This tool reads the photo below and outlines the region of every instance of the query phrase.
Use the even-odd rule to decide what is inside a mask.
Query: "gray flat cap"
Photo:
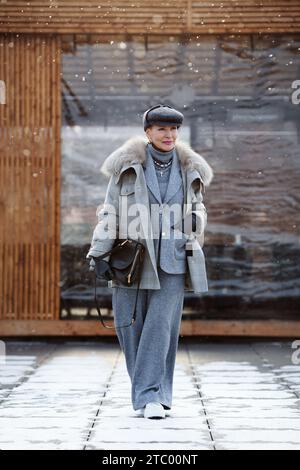
[[[182,124],[184,118],[183,114],[170,106],[161,104],[156,105],[150,108],[144,113],[143,118],[143,125],[145,130],[153,124],[160,125],[176,125],[178,126]]]

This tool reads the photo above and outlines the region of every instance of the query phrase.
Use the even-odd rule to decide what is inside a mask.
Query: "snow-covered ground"
[[[7,449],[211,449],[300,449],[300,365],[293,364],[292,358],[293,350],[289,341],[273,342],[238,340],[234,342],[193,340],[182,338],[179,344],[174,381],[173,405],[165,420],[146,420],[141,412],[132,410],[130,396],[130,384],[123,355],[116,341],[81,342],[77,341],[6,341],[6,356],[1,366],[0,415],[0,449]]]

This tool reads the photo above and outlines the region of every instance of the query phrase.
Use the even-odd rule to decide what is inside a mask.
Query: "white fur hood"
[[[138,135],[132,137],[125,141],[125,143],[110,154],[105,160],[100,169],[103,174],[109,177],[113,174],[119,174],[125,164],[142,163],[146,160],[146,152],[145,150],[148,139],[143,136]],[[178,139],[175,144],[175,148],[179,159],[185,171],[190,170],[195,170],[199,172],[205,186],[209,186],[214,176],[212,168],[202,156],[194,151],[188,143]]]

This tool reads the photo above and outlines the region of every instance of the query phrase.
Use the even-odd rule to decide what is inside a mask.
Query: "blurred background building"
[[[187,292],[181,334],[255,335],[298,336],[300,331],[300,121],[297,86],[300,90],[300,1],[254,0],[204,2],[191,0],[162,2],[108,1],[0,1],[0,296],[0,335],[104,335],[116,333],[104,329],[98,321],[93,298],[93,278],[85,258],[97,220],[96,209],[104,200],[107,182],[99,169],[106,156],[132,135],[143,134],[142,115],[147,108],[158,102],[169,104],[182,111],[186,117],[180,136],[208,160],[214,170],[215,178],[203,197],[209,217],[204,247],[210,292],[200,295]],[[111,289],[99,283],[99,302],[107,309],[107,320],[111,319]]]

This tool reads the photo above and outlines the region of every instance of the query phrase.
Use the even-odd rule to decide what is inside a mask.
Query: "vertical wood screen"
[[[2,90],[0,109],[0,300],[0,319],[7,320],[30,319],[59,319],[60,235],[60,47],[59,37],[22,35],[0,35],[0,81]]]

